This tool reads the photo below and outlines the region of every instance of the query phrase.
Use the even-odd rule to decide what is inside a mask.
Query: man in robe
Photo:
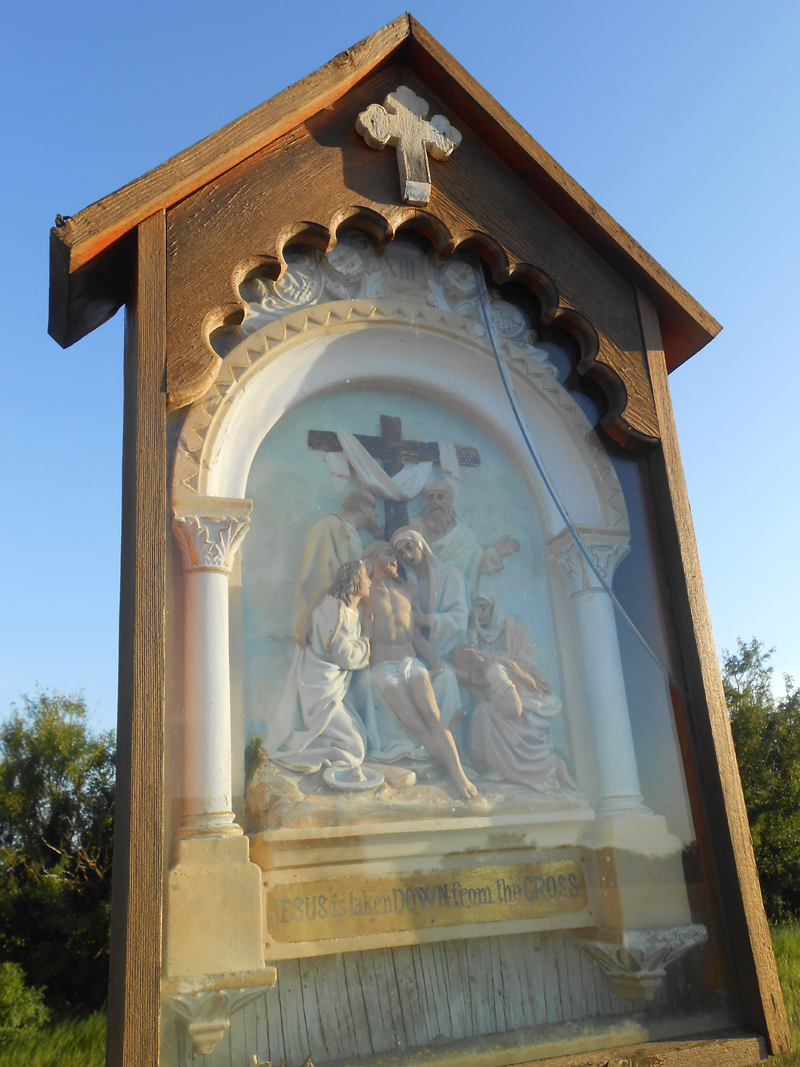
[[[480,545],[469,527],[455,517],[453,510],[455,495],[453,488],[443,480],[427,485],[422,491],[425,507],[422,512],[410,520],[409,525],[423,535],[441,564],[446,567],[454,567],[463,574],[471,591],[475,590],[482,574],[503,570],[503,559],[519,551],[520,543],[506,534],[494,546],[486,547]]]
[[[369,663],[370,641],[362,636],[358,608],[360,600],[369,593],[371,583],[362,560],[345,563],[339,568],[336,579],[309,614],[305,622],[304,647],[294,659],[275,710],[268,716],[265,744],[268,759],[303,773],[311,773],[328,766],[360,766],[365,756],[365,733],[363,725],[348,697],[351,672],[365,669]]]
[[[417,596],[408,584],[398,579],[396,554],[388,542],[375,542],[370,548],[369,560],[372,568],[372,585],[365,606],[371,629],[370,672],[373,683],[397,719],[429,756],[443,764],[458,792],[465,798],[477,796],[477,789],[464,773],[453,737],[436,702],[431,676],[441,672],[442,664],[434,649],[421,632],[421,614],[415,603]]]
[[[304,616],[317,596],[333,583],[342,564],[362,557],[363,547],[358,531],[365,530],[378,538],[383,532],[376,513],[374,496],[366,490],[358,489],[348,494],[342,501],[341,514],[331,513],[318,520],[312,529],[307,542],[300,571],[295,621],[296,627],[300,627]]]

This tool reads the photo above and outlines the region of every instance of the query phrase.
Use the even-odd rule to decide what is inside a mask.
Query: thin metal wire
[[[501,358],[495,339],[493,325],[488,309],[484,279],[478,268],[473,265],[476,281],[476,288],[490,344],[506,394],[524,441],[543,482],[578,549],[602,588],[611,599],[616,609],[629,626],[647,653],[668,681],[686,697],[684,688],[663,663],[634,623],[595,564],[575,529],[563,504],[537,452],[530,432],[520,407],[509,369]]]

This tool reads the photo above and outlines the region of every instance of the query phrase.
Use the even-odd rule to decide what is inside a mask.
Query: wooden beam
[[[106,1063],[111,1067],[137,1067],[158,1062],[160,1001],[163,816],[165,562],[167,517],[165,413],[166,293],[166,214],[161,210],[138,225],[137,286],[130,299],[126,324],[118,727],[118,746],[114,849],[111,952]]]
[[[661,309],[669,370],[673,369],[711,340],[722,328],[624,229],[616,223],[415,19],[405,14],[293,86],[133,182],[87,208],[51,231],[51,304],[49,332],[65,348],[106,320],[119,307],[119,269],[110,270],[100,257],[150,213],[171,206],[216,179],[341,98],[352,87],[390,62],[406,61],[458,116],[472,125],[481,138],[591,246],[631,282],[642,288]],[[128,258],[122,256],[122,278]]]
[[[740,1032],[732,1034],[700,1036],[690,1040],[655,1042],[562,1056],[518,1064],[517,1067],[575,1067],[751,1067],[766,1058],[763,1042],[757,1035]]]
[[[766,920],[716,650],[704,588],[671,401],[658,313],[644,293],[637,292],[643,338],[648,361],[660,431],[660,445],[649,458],[670,599],[673,605],[693,712],[690,716],[711,835],[718,872],[718,884],[723,903],[746,1023],[765,1035],[772,1054],[782,1054],[791,1050],[791,1039]]]
[[[402,15],[374,34],[341,53],[313,73],[136,180],[88,207],[53,231],[68,252],[70,272],[74,272],[155,211],[167,208],[245,159],[340,98],[350,87],[388,60],[409,35],[409,17]]]

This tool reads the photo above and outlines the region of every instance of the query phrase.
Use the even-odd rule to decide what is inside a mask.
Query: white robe
[[[357,530],[348,520],[337,514],[332,513],[323,517],[313,526],[306,545],[300,572],[296,613],[296,625],[300,621],[307,607],[321,591],[331,586],[342,564],[360,558],[363,551],[363,546]]]
[[[360,636],[360,620],[342,601],[326,595],[311,614],[307,629],[308,643],[304,649],[297,649],[276,708],[267,718],[265,745],[268,758],[307,773],[317,771],[323,766],[360,766],[365,754],[365,730],[347,695],[352,673],[368,666],[370,644]]]
[[[429,613],[426,587],[420,586],[421,609],[432,616],[429,641],[443,662],[444,672],[431,678],[435,697],[444,721],[448,724],[462,704],[458,683],[453,669],[445,659],[457,645],[466,643],[469,610],[466,584],[462,575],[454,569],[439,569],[435,606]],[[405,757],[427,760],[431,758],[399,721],[380,695],[369,672],[363,672],[356,681],[353,696],[366,725],[369,754],[372,758],[389,762]],[[413,585],[413,572],[408,570]]]
[[[438,540],[430,540],[419,515],[409,520],[409,525],[423,534],[442,567],[456,569],[464,576],[471,591],[477,589],[480,576],[485,573],[492,573],[503,569],[503,561],[494,547],[485,548],[479,544],[472,530],[464,523],[459,520],[451,531]]]

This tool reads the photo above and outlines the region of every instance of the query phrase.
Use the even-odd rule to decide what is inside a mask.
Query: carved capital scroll
[[[595,533],[586,538],[579,529],[578,534],[591,563],[586,558],[570,533],[566,531],[551,544],[550,557],[559,567],[567,581],[570,597],[591,590],[602,590],[603,586],[598,575],[608,587],[612,584],[614,572],[619,563],[628,555],[630,548],[628,541],[612,534],[604,537]]]
[[[180,549],[185,571],[211,570],[230,574],[235,553],[250,526],[250,518],[215,518],[192,516],[177,516],[173,519],[172,528]]]

